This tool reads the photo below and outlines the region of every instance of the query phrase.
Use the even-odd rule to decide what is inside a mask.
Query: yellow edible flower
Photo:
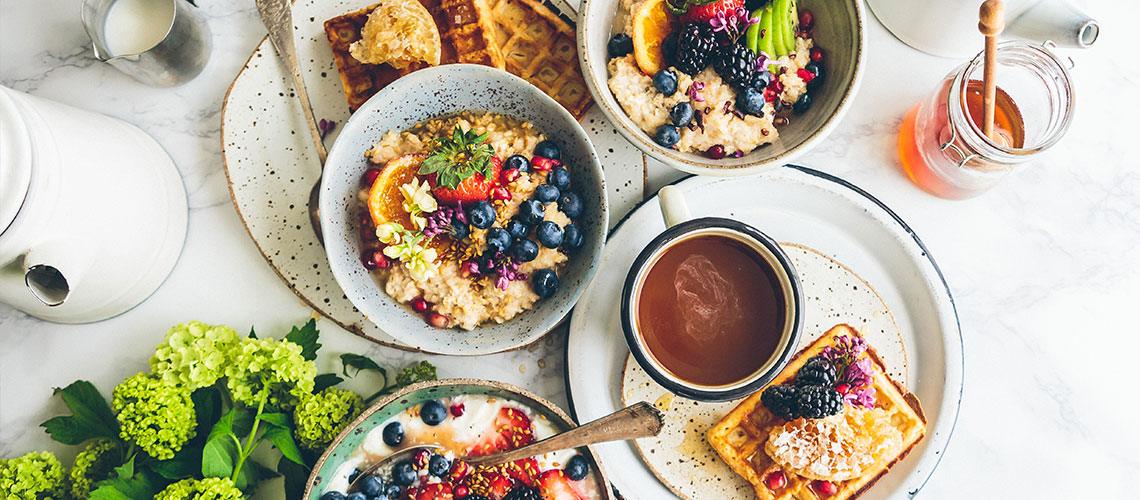
[[[401,185],[399,188],[405,199],[402,207],[411,215],[411,219],[416,228],[422,230],[426,225],[426,218],[421,214],[434,212],[439,208],[436,200],[431,194],[429,184],[425,181],[421,184],[418,178],[413,178],[411,182]]]
[[[387,257],[400,260],[409,271],[412,278],[416,281],[422,281],[435,275],[438,269],[436,250],[418,245],[423,236],[409,236],[401,243],[388,246],[382,251]]]
[[[391,245],[398,244],[402,238],[400,236],[404,229],[399,223],[391,222],[384,222],[386,223],[379,224],[376,229],[376,235],[381,242],[387,245]]]

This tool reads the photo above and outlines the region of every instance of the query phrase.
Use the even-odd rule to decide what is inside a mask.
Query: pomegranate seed
[[[764,92],[764,95],[766,102],[771,102],[775,101],[777,93],[772,87],[767,87]]]
[[[850,390],[850,385],[848,384],[841,384],[836,387],[836,390],[841,394],[847,394]]]
[[[361,257],[361,261],[364,267],[369,270],[373,270],[378,268],[378,264],[374,258],[377,252],[370,250],[366,250]]]
[[[428,450],[424,449],[417,452],[414,456],[413,461],[413,465],[418,469],[422,469],[427,467],[431,454]]]
[[[373,184],[378,177],[380,173],[380,169],[374,167],[366,170],[362,176],[362,184],[369,186]]]
[[[705,155],[712,159],[721,159],[725,156],[726,152],[723,146],[718,144],[713,146],[706,150]]]
[[[428,323],[432,326],[438,328],[446,328],[448,325],[448,321],[447,317],[441,314],[432,312],[428,317]]]
[[[457,460],[453,462],[449,475],[453,482],[457,482],[463,479],[471,472],[471,468],[467,463],[460,460]]]
[[[814,480],[812,483],[812,488],[819,494],[825,497],[828,497],[834,495],[838,492],[838,487],[833,482],[818,480]]]
[[[466,277],[474,274],[478,274],[479,269],[478,264],[474,261],[467,261],[460,265],[461,273],[464,277]]]
[[[492,198],[495,200],[510,200],[512,196],[509,190],[502,186],[499,186],[493,189]]]
[[[412,300],[411,306],[414,311],[418,313],[423,313],[427,311],[429,307],[429,305],[427,301],[421,297],[419,297]]]
[[[777,470],[768,474],[764,479],[766,485],[769,489],[774,491],[782,489],[786,486],[787,482],[786,477],[782,470]]]
[[[817,47],[813,47],[809,53],[810,60],[814,62],[821,62],[823,58],[823,53],[821,49]]]
[[[500,177],[502,183],[509,183],[517,179],[521,175],[518,169],[510,168],[512,169],[506,169],[501,171]]]
[[[408,487],[406,491],[407,497],[407,498],[411,499],[415,498],[419,490],[415,487]]]
[[[450,411],[452,415],[456,417],[460,417],[464,414],[465,410],[465,404],[461,403],[450,406]]]
[[[469,494],[469,490],[467,486],[463,485],[457,485],[453,490],[455,498],[460,499],[467,497]]]
[[[812,30],[814,23],[814,16],[811,11],[807,10],[800,10],[800,27],[805,30]]]
[[[777,78],[773,78],[769,84],[768,89],[771,89],[778,94],[783,91],[783,85],[781,81]]]
[[[531,160],[531,164],[532,168],[538,171],[548,171],[556,167],[561,165],[561,161],[546,158],[538,156],[534,156]]]
[[[806,83],[810,82],[816,78],[816,75],[810,71],[806,69],[800,68],[802,69],[798,69],[796,74]]]

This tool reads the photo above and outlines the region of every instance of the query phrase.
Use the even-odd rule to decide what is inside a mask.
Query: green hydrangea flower
[[[242,402],[248,406],[257,406],[259,396],[262,390],[269,390],[268,401],[272,407],[287,410],[292,409],[300,398],[312,392],[317,370],[313,362],[303,359],[301,347],[291,342],[282,342],[272,338],[260,339],[244,338],[232,352],[230,363],[226,369],[227,383],[233,400]]]
[[[168,385],[158,378],[139,372],[116,386],[112,396],[112,408],[117,414],[117,418],[121,425],[120,436],[125,440],[132,441],[152,457],[161,460],[171,459],[195,434],[196,418],[194,406],[187,389]]]
[[[167,384],[173,386],[183,386],[191,390],[211,385],[224,374],[224,367],[229,357],[230,352],[239,342],[240,338],[236,331],[226,326],[213,326],[195,321],[184,325],[180,324],[171,328],[157,347],[150,361],[153,374],[159,377]]]
[[[196,479],[190,478],[171,484],[162,491],[155,495],[154,500],[239,500],[243,498],[243,494],[229,478],[214,478]]]
[[[106,439],[101,439],[90,442],[86,448],[77,455],[70,473],[70,488],[72,499],[85,499],[90,497],[95,484],[111,476],[114,472],[114,468],[122,464],[124,460],[122,448],[117,441]]]
[[[314,451],[323,451],[343,429],[362,412],[364,404],[362,397],[353,392],[329,387],[316,394],[310,394],[302,398],[294,410],[294,433],[300,445],[304,448]]]
[[[0,492],[4,493],[4,500],[61,500],[66,498],[66,473],[58,459],[50,452],[32,452],[13,459],[0,459]]]

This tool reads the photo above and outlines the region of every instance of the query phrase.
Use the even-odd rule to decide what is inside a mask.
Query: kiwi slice
[[[759,29],[758,49],[768,54],[772,54],[774,50],[773,40],[774,38],[772,28],[773,12],[770,6],[757,10],[763,10],[760,23],[758,23]],[[758,53],[756,50],[754,53]]]
[[[788,0],[774,0],[772,4],[772,29],[773,57],[780,57],[788,54],[788,47],[786,46],[784,30],[787,28],[786,20]]]
[[[744,35],[745,39],[744,45],[755,53],[756,55],[760,49],[760,41],[761,23],[758,22],[748,27]],[[760,8],[751,12],[750,18],[762,18],[764,9]]]
[[[798,15],[797,0],[786,0],[788,6],[786,10],[788,19],[783,32],[785,45],[788,49],[788,53],[793,53],[796,49],[796,33],[798,30]]]

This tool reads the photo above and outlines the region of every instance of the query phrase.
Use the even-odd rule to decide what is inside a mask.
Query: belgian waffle
[[[757,497],[762,500],[816,500],[820,498],[811,488],[812,479],[785,472],[787,485],[776,492],[768,488],[764,481],[765,475],[781,468],[763,451],[771,428],[785,423],[761,405],[761,390],[744,400],[708,432],[708,441],[729,466],[753,485]],[[844,481],[834,481],[839,491],[827,500],[849,500],[857,497],[869,488],[896,463],[904,458],[925,435],[925,418],[916,397],[887,376],[883,363],[873,348],[868,348],[868,354],[877,369],[872,377],[876,395],[876,407],[893,413],[891,422],[902,433],[903,441],[900,451],[883,465],[855,478]],[[841,335],[858,336],[858,332],[847,325],[837,325],[801,351],[771,384],[790,383],[801,366],[825,346],[833,345],[836,337]]]
[[[550,8],[535,0],[419,0],[432,15],[441,33],[441,64],[461,62],[487,65],[508,71],[530,82],[555,99],[580,120],[592,103],[578,64],[574,27]],[[387,65],[362,64],[349,54],[349,45],[361,38],[360,31],[376,4],[364,9],[327,20],[324,26],[350,109],[354,111],[376,92],[399,77],[427,66],[421,62],[400,70]]]

